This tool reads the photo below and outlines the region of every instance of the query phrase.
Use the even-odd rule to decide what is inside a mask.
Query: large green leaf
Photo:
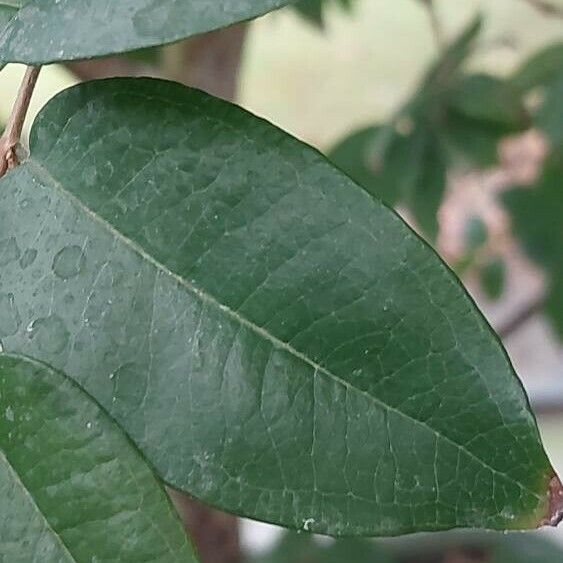
[[[448,268],[393,212],[334,168],[314,150],[237,107],[176,84],[146,79],[117,79],[86,84],[64,92],[46,106],[32,128],[30,160],[0,181],[0,294],[4,295],[0,336],[6,350],[34,354],[71,374],[113,414],[167,482],[229,511],[293,527],[333,534],[395,534],[414,530],[472,526],[515,528],[534,526],[547,514],[548,485],[554,473],[543,451],[527,399],[498,339]]]
[[[206,32],[261,15],[291,3],[296,0],[18,0],[14,1],[0,0],[0,24],[4,23],[4,28],[0,27],[0,61],[34,64],[94,57],[168,43],[201,33]],[[10,6],[19,3],[23,5],[7,23],[3,13]]]
[[[141,456],[113,420],[72,381],[45,365],[22,357],[0,355],[0,539],[0,561],[8,563],[114,562],[195,562],[195,558],[179,520],[164,491]]]

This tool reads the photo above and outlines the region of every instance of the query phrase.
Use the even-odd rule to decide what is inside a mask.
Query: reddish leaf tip
[[[548,492],[549,501],[548,508],[548,512],[545,518],[540,522],[540,526],[550,526],[554,527],[558,526],[561,521],[563,521],[563,485],[557,475],[554,475],[549,483]]]

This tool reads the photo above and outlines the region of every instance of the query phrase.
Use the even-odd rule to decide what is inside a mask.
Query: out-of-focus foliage
[[[556,147],[563,144],[563,41],[548,47],[536,54],[523,64],[513,76],[511,80],[512,85],[519,91],[520,95],[528,98],[530,103],[533,107],[534,124],[545,133],[552,146]]]
[[[440,554],[449,549],[450,553],[467,551],[482,552],[486,563],[554,563],[563,560],[563,552],[561,548],[543,536],[519,533],[506,535],[491,533],[454,532],[436,534],[434,543],[423,542],[421,547],[416,542],[387,544],[380,541],[357,539],[333,540],[318,540],[313,535],[290,532],[285,533],[269,552],[246,559],[248,563],[413,563],[421,561],[441,560]],[[481,560],[472,558],[476,562]]]
[[[337,4],[346,10],[350,10],[354,1],[355,0],[302,0],[294,6],[295,10],[304,18],[317,26],[322,28],[324,24],[324,16],[327,5],[331,3]]]
[[[542,172],[534,185],[525,187],[517,187],[504,194],[503,203],[511,216],[514,235],[520,240],[530,259],[546,270],[548,286],[545,310],[557,331],[563,339],[563,223],[561,219],[563,215],[563,43],[558,43],[547,48],[531,57],[512,77],[511,82],[528,101],[532,108],[533,124],[544,133],[550,145],[550,152],[544,164]]]
[[[382,126],[367,128],[355,133],[340,143],[330,152],[329,157],[369,191],[392,205],[402,203],[409,207],[422,230],[432,239],[438,234],[437,212],[445,192],[448,169],[459,165],[485,166],[494,164],[497,159],[497,145],[500,139],[508,134],[524,130],[530,123],[530,118],[516,87],[510,82],[485,74],[468,74],[464,69],[464,65],[471,54],[482,25],[481,18],[476,18],[444,52],[437,62],[432,65],[415,94],[389,123]]]
[[[248,563],[342,563],[346,562],[355,563],[395,563],[395,559],[390,556],[383,547],[370,540],[358,539],[328,540],[328,542],[320,542],[309,534],[300,534],[292,532],[286,532],[270,552],[251,558]]]
[[[460,167],[487,167],[498,163],[498,143],[503,137],[535,127],[544,133],[550,146],[550,155],[535,189],[516,189],[508,193],[504,201],[512,217],[515,236],[522,241],[532,260],[546,269],[549,281],[547,311],[563,336],[563,238],[562,229],[563,205],[561,156],[563,144],[563,43],[554,44],[535,54],[506,79],[482,73],[468,73],[464,67],[473,50],[482,25],[478,18],[447,48],[425,76],[416,92],[388,123],[365,127],[339,142],[328,156],[359,184],[391,205],[406,204],[422,231],[432,240],[438,233],[437,213],[445,193],[448,171]],[[488,234],[485,226],[479,218],[472,218],[467,226],[465,255],[454,267],[460,275],[470,268],[476,268],[484,292],[493,300],[501,296],[505,280],[505,264],[499,256],[486,254]]]
[[[511,215],[514,234],[519,239],[530,258],[545,269],[549,276],[546,310],[558,332],[563,338],[563,193],[562,189],[563,167],[563,152],[556,149],[546,162],[541,176],[535,185],[527,188],[516,188],[504,194],[503,201]]]
[[[487,296],[491,299],[497,299],[502,295],[505,283],[506,267],[502,258],[498,256],[493,256],[486,261],[481,267],[480,272],[481,285]]]

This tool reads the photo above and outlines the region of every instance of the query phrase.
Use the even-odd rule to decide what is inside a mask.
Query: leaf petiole
[[[0,139],[0,177],[4,176],[7,170],[13,168],[18,164],[15,149],[19,143],[25,119],[40,70],[41,66],[29,66],[27,69],[19,89],[17,97],[15,102],[5,130]]]

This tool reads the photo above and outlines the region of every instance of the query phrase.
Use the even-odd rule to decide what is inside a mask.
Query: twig
[[[542,297],[528,304],[500,327],[497,332],[501,339],[506,339],[518,330],[532,318],[542,310],[545,304],[545,299],[542,295]]]
[[[193,540],[202,563],[242,563],[243,559],[240,548],[238,521],[236,517],[208,507],[184,494],[168,487],[168,494],[176,507],[187,531]]]
[[[530,5],[539,11],[548,16],[554,16],[559,18],[563,18],[563,8],[553,5],[550,1],[546,0],[524,0]]]
[[[433,35],[437,46],[440,51],[444,49],[445,45],[445,38],[442,25],[438,16],[435,5],[433,0],[422,0],[427,10]]]
[[[40,71],[40,67],[33,67],[29,66],[26,71],[5,130],[0,139],[0,178],[9,170],[18,164],[15,150],[20,140],[23,126],[35,85]]]

